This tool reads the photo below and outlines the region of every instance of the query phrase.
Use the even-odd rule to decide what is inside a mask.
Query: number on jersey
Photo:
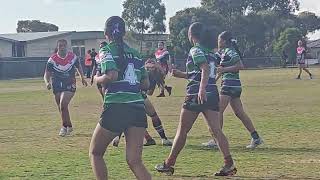
[[[215,63],[214,62],[210,62],[209,64],[210,68],[210,73],[209,77],[211,78],[215,78],[216,74],[215,69],[216,71]]]
[[[130,85],[136,85],[136,84],[138,81],[137,76],[135,72],[134,64],[133,63],[129,63],[125,72],[124,76],[124,80],[128,81]]]

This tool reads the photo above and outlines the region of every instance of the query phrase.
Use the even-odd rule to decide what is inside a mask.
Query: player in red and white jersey
[[[162,68],[162,69],[165,73],[166,76],[170,70],[171,72],[172,66],[170,62],[170,55],[168,51],[164,48],[164,42],[159,42],[158,47],[154,55],[155,55],[157,63],[159,63]],[[171,95],[172,87],[165,85],[165,83],[164,82],[164,87],[160,86],[161,91],[159,95],[156,97],[165,97],[164,90],[165,88],[169,94],[169,96]]]
[[[62,127],[58,135],[62,136],[69,135],[73,130],[68,108],[68,106],[75,93],[76,89],[76,79],[75,75],[76,69],[80,76],[83,85],[87,86],[87,82],[85,81],[82,68],[76,55],[72,52],[67,52],[67,41],[63,39],[57,41],[57,52],[52,55],[49,59],[46,66],[45,70],[44,79],[47,89],[50,90],[52,89],[55,96],[55,100],[58,106],[62,121]]]
[[[300,39],[298,42],[297,55],[297,62],[299,69],[299,73],[297,78],[295,79],[301,79],[301,75],[302,71],[303,70],[309,74],[310,79],[312,79],[312,75],[308,69],[307,68],[305,63],[306,49],[303,45],[303,43]]]

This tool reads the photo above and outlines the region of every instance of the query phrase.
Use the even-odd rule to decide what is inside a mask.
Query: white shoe
[[[246,148],[251,149],[253,149],[262,144],[263,144],[263,142],[262,138],[254,139],[252,137],[251,142],[247,147],[246,145]]]
[[[62,127],[60,130],[59,135],[60,136],[64,137],[67,133],[67,128],[66,127]]]
[[[120,140],[119,136],[117,136],[113,139],[113,143],[112,143],[114,147],[118,147]]]
[[[214,139],[209,140],[208,142],[204,143],[202,143],[202,146],[207,148],[218,149],[218,145],[216,143]]]
[[[73,130],[73,128],[71,127],[67,127],[67,130],[66,135],[70,135]]]
[[[172,142],[170,140],[166,139],[162,139],[162,145],[165,146],[172,146]]]

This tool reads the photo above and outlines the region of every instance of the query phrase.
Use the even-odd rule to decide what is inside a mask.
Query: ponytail
[[[116,45],[117,47],[117,51],[119,58],[115,61],[119,70],[118,80],[119,79],[121,79],[128,64],[128,59],[126,56],[124,48],[124,42],[123,38],[125,34],[125,23],[124,21],[121,17],[117,16],[112,16],[107,20],[105,24],[105,28],[104,33],[108,36],[109,40],[113,41]]]
[[[233,39],[231,41],[231,47],[235,49],[235,50],[238,54],[241,60],[243,60],[243,57],[242,52],[241,52],[237,43],[237,40]]]
[[[238,54],[241,60],[243,60],[243,57],[241,51],[239,49],[237,42],[237,40],[233,38],[232,34],[230,33],[232,32],[226,31],[222,32],[219,36],[221,39],[225,40],[226,44],[226,47],[232,48],[235,49],[235,50]]]

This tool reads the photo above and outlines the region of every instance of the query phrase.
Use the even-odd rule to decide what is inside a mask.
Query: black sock
[[[258,131],[255,131],[251,133],[251,137],[254,139],[259,139],[260,138],[257,132]]]
[[[154,115],[150,116],[152,119],[153,126],[156,130],[161,138],[163,139],[167,139],[166,135],[165,134],[164,129],[163,129],[161,121],[158,115],[156,114],[158,113],[154,113]]]

